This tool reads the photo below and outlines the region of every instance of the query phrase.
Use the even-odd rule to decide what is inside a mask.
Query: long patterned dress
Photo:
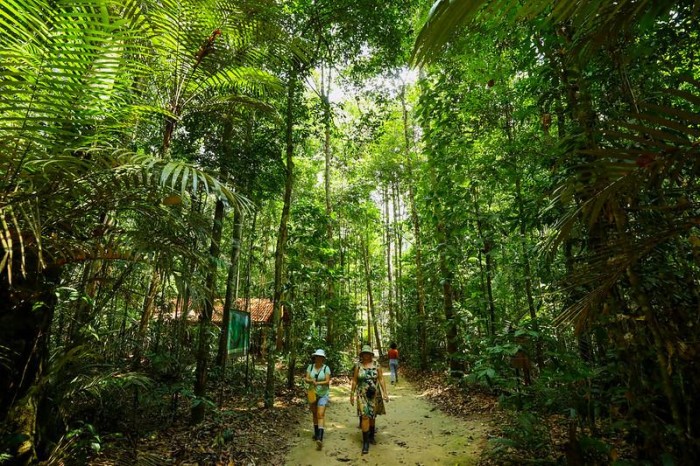
[[[381,414],[377,410],[377,402],[382,399],[378,379],[378,370],[376,365],[373,361],[372,366],[366,368],[359,364],[358,369],[357,385],[356,392],[358,396],[358,408],[359,414],[373,419],[377,414]],[[368,388],[374,387],[374,395],[372,398],[368,397]]]

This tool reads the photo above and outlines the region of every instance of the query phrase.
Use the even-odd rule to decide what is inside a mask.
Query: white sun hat
[[[319,356],[326,358],[326,355],[324,350],[322,349],[317,349],[312,355],[312,357]]]

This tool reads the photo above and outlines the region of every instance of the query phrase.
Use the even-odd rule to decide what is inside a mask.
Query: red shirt
[[[390,359],[398,359],[399,357],[399,353],[397,349],[390,349],[388,353],[389,360]]]

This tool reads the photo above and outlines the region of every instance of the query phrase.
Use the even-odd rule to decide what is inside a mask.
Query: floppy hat
[[[364,353],[368,353],[374,355],[374,353],[371,346],[369,345],[364,345],[361,350],[359,354],[361,355]]]
[[[324,350],[322,349],[317,349],[312,355],[312,357],[319,356],[326,358],[326,355]]]

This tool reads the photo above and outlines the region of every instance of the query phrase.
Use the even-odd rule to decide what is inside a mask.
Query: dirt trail
[[[485,417],[460,419],[448,416],[434,407],[403,378],[397,386],[390,386],[386,373],[390,401],[387,405],[387,415],[377,417],[377,445],[370,445],[369,455],[361,455],[361,435],[355,409],[349,402],[349,385],[332,386],[331,403],[326,412],[326,424],[323,449],[318,452],[312,438],[313,430],[310,413],[297,433],[285,464],[289,466],[324,466],[336,464],[389,466],[394,465],[428,466],[436,465],[467,466],[477,464],[479,456],[485,445],[489,419]]]

